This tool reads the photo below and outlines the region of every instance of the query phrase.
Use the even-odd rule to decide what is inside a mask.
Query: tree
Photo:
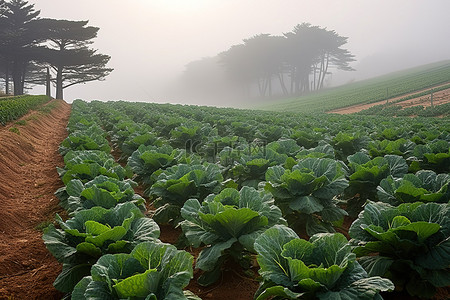
[[[3,73],[5,74],[5,83],[8,88],[9,84],[9,78],[12,78],[14,86],[14,95],[20,95],[24,93],[25,80],[28,69],[34,59],[34,51],[38,44],[42,41],[43,37],[38,34],[38,29],[35,22],[38,20],[39,11],[34,11],[34,4],[28,4],[28,2],[23,0],[13,0],[9,1],[2,1],[0,4],[0,54]]]
[[[232,79],[243,84],[249,95],[251,84],[257,85],[260,96],[272,95],[272,82],[274,78],[279,79],[284,92],[287,91],[284,85],[283,70],[284,66],[283,62],[283,58],[280,54],[282,42],[285,37],[277,36],[272,36],[268,34],[259,34],[248,39],[244,39],[242,44],[232,46],[229,50],[219,54],[220,61],[224,66]]]
[[[56,74],[55,85],[56,83],[56,99],[63,99],[63,90],[68,87],[81,83],[104,79],[114,69],[105,67],[110,60],[110,56],[97,53],[97,51],[88,47],[93,43],[93,39],[97,36],[98,27],[86,26],[89,21],[77,21],[46,19],[39,19],[39,27],[47,30],[47,35],[49,43],[46,44],[46,48],[41,54],[44,61],[48,62],[53,70]]]
[[[222,63],[232,78],[246,86],[247,92],[251,90],[252,85],[256,85],[261,97],[272,95],[272,87],[274,80],[279,82],[279,90],[284,95],[293,94],[301,94],[323,88],[326,75],[331,74],[330,69],[335,68],[343,70],[353,70],[348,63],[354,61],[354,56],[347,50],[342,48],[348,38],[339,36],[336,32],[307,23],[303,23],[294,27],[293,31],[280,36],[272,36],[268,34],[260,34],[244,40],[242,44],[232,46],[229,50],[219,54]],[[290,77],[290,92],[286,86],[285,77]]]
[[[327,30],[318,26],[313,26],[308,23],[303,23],[294,27],[293,31],[285,34],[287,39],[285,51],[287,60],[291,71],[291,93],[298,94],[323,88],[325,78],[330,68],[335,67],[342,70],[353,70],[348,64],[354,60],[354,56],[348,50],[340,48],[347,43],[348,38],[339,36],[336,32]],[[310,81],[310,75],[314,77]]]

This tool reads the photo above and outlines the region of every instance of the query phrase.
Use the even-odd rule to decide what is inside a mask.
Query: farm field
[[[256,108],[261,109],[279,111],[286,111],[304,113],[329,112],[335,110],[358,105],[363,105],[380,102],[399,97],[404,97],[409,94],[414,94],[420,91],[450,84],[450,61],[447,60],[381,76],[371,79],[355,82],[313,93],[303,96],[295,98],[267,102]]]
[[[405,95],[392,98],[374,103],[359,104],[353,106],[336,109],[328,112],[331,113],[344,114],[348,114],[357,113],[379,105],[387,106],[400,105],[403,109],[405,108],[418,106],[429,107],[431,106],[431,102],[430,98],[432,89],[425,89],[425,90]],[[445,104],[450,102],[450,87],[433,93],[433,105],[438,106]],[[443,87],[447,87],[449,85],[444,83]]]
[[[448,299],[448,265],[450,178],[450,121],[445,118],[384,118],[379,116],[284,113],[163,104],[119,102],[86,102],[75,100],[68,120],[69,106],[63,102],[52,101],[53,108],[29,114],[3,128],[0,133],[8,138],[5,145],[19,143],[19,148],[10,149],[3,145],[1,176],[10,180],[1,184],[6,210],[0,210],[1,217],[13,225],[0,229],[6,234],[9,254],[0,256],[6,270],[0,277],[0,296],[16,299],[60,299],[62,294],[50,285],[54,281],[59,290],[78,300],[93,294],[111,293],[113,298],[134,293],[126,285],[143,279],[135,273],[152,276],[152,265],[161,274],[159,286],[142,288],[138,295],[152,292],[161,300],[172,292],[177,298],[199,299],[181,290],[189,290],[202,299],[253,299],[256,292],[261,300],[274,295],[282,295],[283,299],[296,299],[300,294],[321,296],[337,293],[359,295],[361,284],[371,296],[380,293],[386,299],[419,299],[418,295],[436,299]],[[317,288],[294,284],[296,267],[302,260],[288,251],[303,247],[316,253],[310,258],[302,258],[311,274],[304,278],[315,282]],[[313,272],[324,272],[328,269],[342,268],[341,280],[333,283],[313,276]],[[121,266],[120,260],[125,260],[136,269],[121,269],[121,276],[112,271],[100,276],[95,275],[108,265]],[[147,269],[137,263],[142,255],[152,257],[154,250],[161,254],[159,262],[148,261]],[[163,282],[173,282],[171,290]],[[257,293],[260,281],[265,282]]]
[[[450,43],[448,37],[450,1],[402,3],[394,1],[309,1],[136,1],[64,1],[0,0],[0,300],[413,300],[450,300]]]

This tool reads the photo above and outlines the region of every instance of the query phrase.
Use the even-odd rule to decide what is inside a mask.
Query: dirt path
[[[369,108],[377,105],[386,104],[386,100],[382,100],[377,102],[365,104],[360,104],[348,107],[338,109],[330,111],[327,113],[345,114],[349,114],[358,112]],[[429,95],[425,95],[400,102],[396,102],[395,105],[400,105],[404,107],[416,106],[417,105],[430,106]],[[446,89],[441,91],[433,93],[434,103],[435,105],[442,104],[450,102],[450,89]],[[388,102],[393,102],[404,98],[413,95],[423,92],[446,85],[450,84],[447,81],[447,83],[411,93],[396,97],[390,98]]]
[[[63,160],[57,151],[59,144],[67,136],[66,127],[70,113],[70,105],[61,100],[53,100],[46,105],[42,111],[34,111],[21,118],[19,123],[13,122],[0,129],[0,284],[0,299],[61,299],[61,294],[51,285],[61,270],[61,265],[57,262],[46,248],[42,240],[42,232],[39,228],[44,227],[53,219],[55,212],[59,211],[58,200],[53,194],[62,184],[54,167],[63,165]]]

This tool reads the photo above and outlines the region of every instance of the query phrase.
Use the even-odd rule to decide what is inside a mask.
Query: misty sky
[[[93,47],[112,57],[108,66],[116,69],[102,82],[94,82],[67,88],[64,93],[67,102],[79,98],[87,100],[117,100],[171,102],[181,103],[184,99],[171,99],[164,96],[188,63],[227,50],[231,45],[241,43],[243,39],[262,33],[277,35],[291,31],[295,25],[306,22],[335,31],[340,35],[350,37],[346,46],[358,59],[352,66],[361,70],[339,77],[338,73],[333,78],[336,82],[362,78],[408,67],[450,58],[450,0],[126,0],[31,0],[37,10],[41,10],[41,17],[74,20],[90,20],[89,25],[101,28]]]

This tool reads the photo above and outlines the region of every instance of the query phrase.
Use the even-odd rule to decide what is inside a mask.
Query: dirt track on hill
[[[62,184],[54,167],[63,165],[63,159],[57,151],[60,143],[67,136],[66,127],[70,113],[70,105],[61,100],[52,100],[46,105],[49,109],[54,106],[51,112],[39,111],[34,111],[21,118],[22,122],[18,123],[14,122],[0,128],[0,278],[0,299],[61,299],[62,294],[55,290],[52,283],[61,270],[61,265],[53,257],[43,244],[41,228],[53,219],[55,212],[59,212],[58,200],[53,194]]]
[[[364,104],[360,104],[348,107],[336,109],[328,112],[328,113],[345,114],[349,114],[359,112],[361,111],[377,105],[386,104],[386,100],[382,100],[377,102]],[[400,105],[404,108],[414,106],[421,105],[425,107],[430,106],[430,94],[422,96],[395,103],[392,103],[392,105]],[[450,89],[446,89],[433,93],[434,105],[438,105],[450,102]],[[445,84],[422,90],[392,98],[390,98],[388,102],[393,102],[412,95],[417,94],[421,92],[427,91],[431,91],[431,89],[439,87],[444,85],[448,85],[449,83],[445,83]]]

